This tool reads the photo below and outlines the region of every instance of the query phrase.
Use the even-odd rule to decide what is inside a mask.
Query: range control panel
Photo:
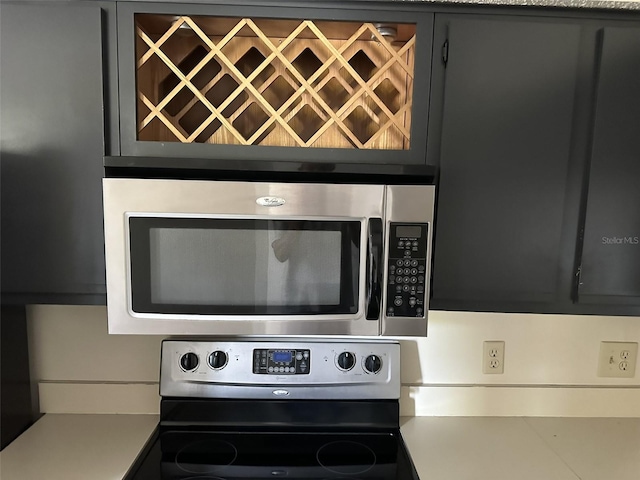
[[[416,317],[423,318],[425,314],[425,292],[426,286],[428,223],[403,223],[391,222],[388,234],[389,253],[387,269],[388,273],[386,289],[386,313],[388,317]]]
[[[284,375],[309,374],[310,369],[310,350],[306,349],[297,350],[281,349],[253,349],[253,374]]]
[[[253,398],[306,399],[335,398],[340,399],[383,398],[398,398],[400,390],[400,347],[398,342],[392,341],[297,339],[290,337],[285,339],[253,340],[222,339],[216,340],[188,340],[168,339],[163,341],[160,376],[160,394],[165,397]]]

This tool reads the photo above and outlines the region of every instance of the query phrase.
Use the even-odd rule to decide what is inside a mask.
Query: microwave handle
[[[382,218],[370,218],[368,226],[367,259],[367,293],[366,310],[365,314],[367,320],[378,320],[380,316],[380,312],[382,296],[381,290],[383,269],[383,243]]]

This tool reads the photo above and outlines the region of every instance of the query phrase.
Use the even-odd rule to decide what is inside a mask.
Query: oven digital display
[[[290,363],[292,360],[292,353],[289,351],[274,351],[273,354],[273,361],[275,362],[279,362]]]
[[[282,375],[288,375],[309,374],[311,361],[309,349],[275,350],[277,349],[253,349],[253,374],[259,374]]]

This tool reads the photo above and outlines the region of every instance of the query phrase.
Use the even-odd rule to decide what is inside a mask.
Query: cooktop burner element
[[[316,458],[319,464],[327,470],[333,473],[345,475],[353,475],[362,474],[370,470],[375,466],[377,458],[375,453],[372,449],[360,442],[339,440],[327,443],[321,447],[316,454]]]
[[[237,457],[238,453],[236,447],[232,444],[223,440],[209,439],[190,443],[183,447],[175,456],[175,462],[179,469],[189,473],[210,473],[233,464]]]
[[[161,420],[157,430],[124,480],[221,480],[285,478],[289,480],[306,479],[331,480],[419,480],[399,433],[399,346],[396,342],[316,341],[287,339],[279,341],[197,341],[167,340],[163,342],[161,369]],[[225,367],[212,367],[207,360],[215,352],[224,352],[226,359]],[[269,374],[269,367],[280,369],[286,363],[291,364],[288,372]],[[372,355],[377,359],[375,372],[369,369]],[[350,358],[349,369],[344,368],[344,357]]]

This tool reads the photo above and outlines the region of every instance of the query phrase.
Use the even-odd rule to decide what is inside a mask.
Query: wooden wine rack
[[[371,23],[295,21],[285,20],[137,14],[136,18],[137,104],[138,139],[143,141],[368,149],[409,150],[414,69],[415,25],[403,24],[382,27]]]

